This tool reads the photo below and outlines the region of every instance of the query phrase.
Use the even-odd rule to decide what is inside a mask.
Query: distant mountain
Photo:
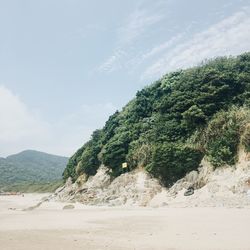
[[[31,150],[27,150],[20,153],[13,155],[11,155],[5,158],[0,158],[0,187],[28,183],[39,183],[52,182],[56,180],[60,180],[62,177],[62,173],[67,163],[68,159],[67,157],[58,156],[36,151]]]

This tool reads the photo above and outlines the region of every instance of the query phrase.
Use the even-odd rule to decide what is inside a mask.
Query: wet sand
[[[0,250],[73,250],[80,249],[87,250],[108,249],[113,250],[126,249],[151,250],[158,249],[171,250],[175,249],[206,250],[210,249],[227,250],[250,250],[250,238],[249,234],[250,220],[250,209],[244,208],[203,208],[199,207],[193,208],[130,208],[118,207],[114,208],[102,207],[87,207],[80,204],[75,204],[75,209],[71,210],[65,210],[61,209],[67,204],[56,202],[45,202],[37,209],[30,211],[22,211],[22,209],[32,206],[38,203],[43,195],[30,194],[23,196],[0,196]]]

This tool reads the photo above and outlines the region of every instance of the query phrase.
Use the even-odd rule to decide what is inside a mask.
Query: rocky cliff
[[[80,176],[75,183],[69,178],[63,187],[56,191],[54,199],[66,202],[79,202],[86,205],[119,206],[123,205],[128,206],[148,206],[152,207],[171,206],[179,207],[188,206],[211,206],[242,207],[250,206],[250,155],[241,151],[240,160],[234,167],[230,166],[226,166],[216,169],[207,161],[203,159],[199,169],[191,172],[174,184],[171,188],[167,188],[161,185],[158,180],[153,177],[141,168],[135,170],[121,175],[114,179],[110,176],[108,168],[101,166],[95,176],[91,177],[86,181],[84,176]],[[191,186],[194,190],[193,194],[185,196],[185,193]]]

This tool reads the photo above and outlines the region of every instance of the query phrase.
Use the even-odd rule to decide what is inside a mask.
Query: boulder
[[[63,210],[70,210],[75,208],[74,205],[70,204],[66,205],[63,207]]]

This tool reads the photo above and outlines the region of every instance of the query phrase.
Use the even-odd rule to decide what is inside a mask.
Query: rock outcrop
[[[182,179],[178,181],[169,189],[163,189],[162,192],[157,194],[151,201],[149,205],[152,206],[161,206],[165,205],[179,207],[188,206],[219,207],[223,206],[230,207],[250,207],[250,161],[246,158],[233,167],[229,166],[222,167],[214,170],[212,165],[205,160],[202,161],[201,166],[197,171],[193,171],[188,174]],[[194,187],[194,194],[190,196],[184,196],[184,194],[189,187]]]
[[[89,178],[83,185],[79,185],[77,180],[74,184],[69,178],[68,180],[63,188],[56,190],[56,199],[62,201],[77,201],[87,205],[104,205],[113,206],[128,205],[147,206],[153,197],[158,193],[162,191],[162,187],[157,180],[151,177],[147,172],[142,169],[138,169],[128,173],[123,174],[118,177],[114,179],[110,176],[108,168],[101,166],[95,176]]]
[[[118,177],[113,179],[109,173],[109,169],[103,166],[100,167],[96,175],[87,179],[85,176],[80,176],[74,184],[69,178],[63,188],[58,189],[55,194],[54,199],[66,202],[79,202],[86,205],[111,206],[119,206],[123,205],[132,206],[150,206],[154,207],[169,206],[181,207],[186,206],[218,206],[237,207],[250,206],[250,162],[247,154],[240,152],[239,162],[235,167],[227,166],[215,169],[208,161],[203,160],[200,167],[197,171],[192,171],[183,178],[176,182],[172,187],[168,189],[160,185],[159,181],[142,169],[137,169],[131,172],[123,174]],[[185,193],[190,187],[194,192],[186,197]]]

